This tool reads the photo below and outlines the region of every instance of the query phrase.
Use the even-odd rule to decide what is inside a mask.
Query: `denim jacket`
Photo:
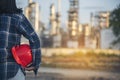
[[[29,41],[32,52],[33,59],[32,63],[32,67],[33,66],[37,69],[38,69],[41,61],[41,54],[40,45],[40,41],[31,24],[30,23],[22,13],[18,14],[0,14],[0,80],[7,80],[7,79],[15,76],[19,68],[21,68],[21,66],[16,63],[13,57],[11,52],[11,48],[16,45],[19,45],[21,41],[21,37],[22,35],[28,39]]]

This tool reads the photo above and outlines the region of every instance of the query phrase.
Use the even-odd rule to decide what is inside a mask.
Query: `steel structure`
[[[68,12],[69,13],[68,16],[68,23],[69,37],[72,39],[77,39],[78,34],[76,33],[78,33],[79,21],[79,0],[69,0],[70,2],[70,8]]]

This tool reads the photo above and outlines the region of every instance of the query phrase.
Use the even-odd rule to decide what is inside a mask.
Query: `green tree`
[[[113,10],[110,15],[110,25],[112,28],[113,32],[117,39],[112,43],[115,44],[120,43],[120,5],[118,5],[118,7]]]

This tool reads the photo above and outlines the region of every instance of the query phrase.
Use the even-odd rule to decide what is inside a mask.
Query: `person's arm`
[[[24,16],[20,21],[17,27],[18,31],[25,37],[29,40],[30,46],[32,50],[33,59],[32,63],[32,67],[35,67],[33,68],[38,69],[41,61],[41,55],[40,42],[39,38],[35,32],[32,26],[29,22]]]

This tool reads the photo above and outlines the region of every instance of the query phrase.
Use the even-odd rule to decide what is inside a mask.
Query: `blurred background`
[[[29,20],[33,26],[41,41],[42,59],[41,67],[40,67],[38,75],[36,79],[47,80],[120,80],[120,75],[119,77],[120,71],[120,0],[16,0],[17,2],[17,7],[23,9],[25,15]],[[29,80],[33,80],[34,79],[34,75],[30,72],[28,72],[27,79]],[[22,43],[28,43],[28,42],[23,36],[22,41]]]

